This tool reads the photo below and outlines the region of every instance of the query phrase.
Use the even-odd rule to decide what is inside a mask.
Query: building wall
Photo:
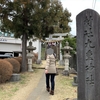
[[[0,52],[9,52],[18,51],[22,51],[21,48],[21,41],[22,40],[13,38],[7,37],[0,37]]]
[[[8,52],[6,51],[10,52],[17,51],[21,51],[21,44],[17,44],[5,43],[0,43],[0,51]]]
[[[17,39],[8,37],[0,37],[0,52],[9,52],[18,51],[22,51],[22,43],[21,39]],[[36,54],[39,50],[40,49],[38,43],[39,43],[38,39],[36,42],[35,40],[32,44],[32,46],[36,47],[36,51],[35,49],[34,51]],[[29,44],[29,42],[27,42],[27,47]]]

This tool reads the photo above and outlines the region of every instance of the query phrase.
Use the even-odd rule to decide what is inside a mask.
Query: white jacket
[[[53,54],[49,55],[47,55],[46,64],[45,70],[46,68],[48,71],[48,73],[56,73],[56,60]]]

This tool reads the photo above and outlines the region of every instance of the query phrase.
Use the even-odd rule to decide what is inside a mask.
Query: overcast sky
[[[71,23],[71,27],[72,31],[70,33],[74,35],[76,35],[76,15],[80,13],[82,11],[89,8],[92,9],[93,9],[99,13],[100,15],[100,0],[60,0],[62,3],[63,7],[68,9],[68,11],[72,14],[71,19],[74,21]]]

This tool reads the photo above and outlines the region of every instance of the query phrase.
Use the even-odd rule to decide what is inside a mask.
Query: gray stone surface
[[[65,65],[64,60],[59,60],[59,65],[64,66]]]
[[[67,99],[62,99],[65,100],[78,100],[75,98],[76,99],[65,98]]]
[[[68,70],[64,70],[62,73],[63,75],[68,76],[69,76],[69,71]]]
[[[38,59],[36,62],[36,64],[41,64],[41,60]]]
[[[78,75],[78,100],[100,100],[100,16],[96,11],[89,9],[87,9],[81,12],[81,13],[77,15],[76,19],[77,31],[77,59]]]
[[[63,48],[60,49],[64,52],[63,58],[64,56],[65,66],[65,70],[68,70],[69,72],[69,58],[71,57],[70,52],[72,50],[73,50],[69,45],[69,43],[67,41],[66,44]]]
[[[72,67],[69,71],[69,74],[76,74],[77,76],[77,71],[73,68]]]
[[[78,77],[76,76],[73,77],[73,81],[72,85],[74,86],[78,86]]]
[[[20,74],[14,73],[13,73],[10,79],[11,82],[19,81],[20,79]]]
[[[76,54],[74,54],[74,56],[73,54],[71,58],[70,56],[69,62],[70,68],[74,68],[77,72],[77,62],[76,57],[77,59]]]

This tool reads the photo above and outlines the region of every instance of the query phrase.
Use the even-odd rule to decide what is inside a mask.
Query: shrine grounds
[[[9,82],[2,84],[0,84],[0,100],[27,100],[27,99],[29,96],[35,89],[38,85],[37,84],[42,81],[40,81],[41,77],[44,73],[45,76],[44,72],[45,60],[44,62],[43,60],[41,65],[34,64],[34,72],[27,72],[21,73],[21,80],[17,82]],[[42,98],[45,98],[44,100],[46,100],[45,96],[47,93],[47,95],[49,99],[50,100],[69,100],[69,99],[66,98],[70,98],[70,100],[71,100],[75,98],[77,98],[77,86],[74,86],[72,85],[73,81],[73,76],[76,76],[72,74],[69,75],[71,76],[66,76],[62,75],[62,72],[64,68],[64,66],[59,66],[57,63],[57,68],[61,68],[58,70],[59,74],[59,75],[56,76],[55,83],[55,94],[53,96],[49,95],[45,89],[45,85],[44,83],[44,87],[42,87],[44,90],[44,95],[42,92]],[[40,94],[36,93],[37,95],[37,99],[30,98],[32,99],[30,100],[41,100],[40,97],[41,97]],[[39,87],[38,89],[40,89]]]

